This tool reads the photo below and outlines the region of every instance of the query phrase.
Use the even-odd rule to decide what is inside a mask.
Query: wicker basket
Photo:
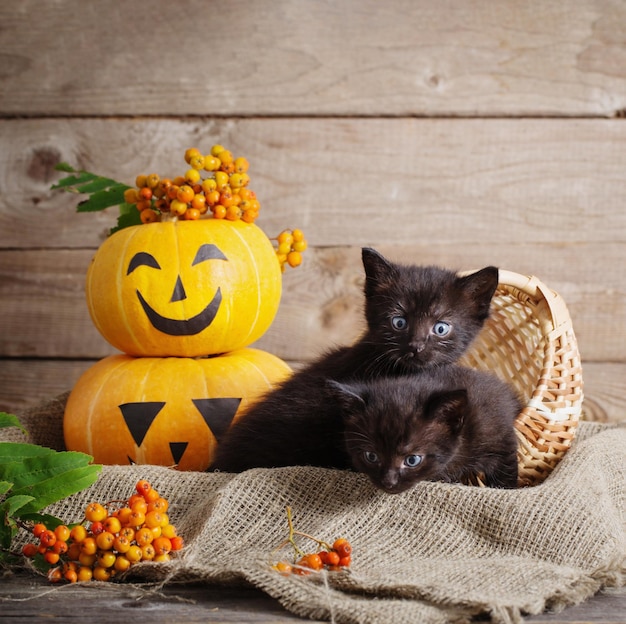
[[[582,409],[583,393],[582,369],[576,340],[568,310],[562,298],[536,278],[501,270],[499,274],[499,285],[493,299],[491,315],[481,333],[461,362],[465,365],[493,372],[512,384],[527,403],[515,422],[519,441],[519,485],[537,485],[547,477],[569,448],[574,437]]]

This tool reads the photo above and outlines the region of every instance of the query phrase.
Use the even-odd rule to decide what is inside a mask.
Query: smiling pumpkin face
[[[270,326],[276,314],[281,296],[282,278],[280,268],[273,246],[263,231],[253,224],[209,219],[195,222],[164,222],[127,228],[117,232],[105,241],[96,253],[87,273],[86,292],[88,308],[95,326],[110,344],[129,355],[190,357],[218,354],[245,347],[259,338]]]

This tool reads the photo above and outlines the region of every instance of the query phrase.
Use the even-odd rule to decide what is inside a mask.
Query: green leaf
[[[32,495],[34,500],[23,508],[23,513],[32,513],[88,487],[95,482],[102,467],[101,465],[90,465],[71,470],[54,476],[38,483],[22,488],[13,490],[15,495]]]
[[[117,221],[117,226],[110,230],[109,235],[127,227],[142,224],[140,214],[135,205],[125,203],[120,206],[120,214]]]
[[[5,549],[9,549],[13,536],[17,533],[18,527],[15,517],[19,516],[18,511],[33,500],[32,496],[19,495],[7,498],[0,506],[0,546]]]
[[[40,482],[57,474],[87,465],[94,459],[90,456],[79,452],[66,451],[62,452],[55,452],[45,455],[26,457],[19,461],[8,462],[0,467],[0,473],[3,479],[14,482],[14,488],[23,488]]]
[[[119,184],[109,187],[104,190],[98,190],[90,194],[89,198],[80,202],[77,207],[77,212],[89,212],[100,211],[113,206],[118,206],[124,202],[124,191],[129,187]]]
[[[6,481],[2,480],[4,481],[0,481],[0,496],[5,494],[13,487],[13,483]]]
[[[63,162],[59,162],[55,167],[55,170],[63,172],[68,172],[70,173],[75,171],[73,167],[72,167],[67,163]]]
[[[4,412],[0,412],[0,428],[14,427],[18,427],[25,433],[27,433],[26,429],[22,426],[19,420],[15,415]]]
[[[3,478],[3,465],[9,462],[20,461],[27,457],[35,457],[48,455],[56,453],[54,450],[33,444],[23,443],[0,442],[0,478]]]

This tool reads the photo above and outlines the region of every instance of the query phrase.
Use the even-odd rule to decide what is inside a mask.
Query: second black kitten
[[[300,396],[291,396],[281,410],[271,414],[261,410],[254,410],[242,416],[231,428],[219,446],[210,470],[240,472],[249,468],[306,465],[355,470],[366,474],[374,485],[390,493],[399,493],[424,480],[459,482],[480,474],[487,486],[513,488],[517,485],[517,440],[512,423],[523,407],[511,387],[490,374],[454,365],[450,365],[408,376],[385,377],[363,382],[347,382],[327,381],[321,388],[309,378],[302,379]]]

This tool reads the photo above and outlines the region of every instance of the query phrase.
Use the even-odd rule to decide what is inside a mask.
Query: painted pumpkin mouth
[[[205,308],[198,314],[188,319],[174,319],[163,316],[151,307],[141,294],[139,290],[136,291],[137,296],[147,317],[154,328],[166,334],[176,336],[186,336],[195,335],[201,332],[209,326],[213,321],[218,311],[222,300],[221,290],[219,286],[213,298]]]

